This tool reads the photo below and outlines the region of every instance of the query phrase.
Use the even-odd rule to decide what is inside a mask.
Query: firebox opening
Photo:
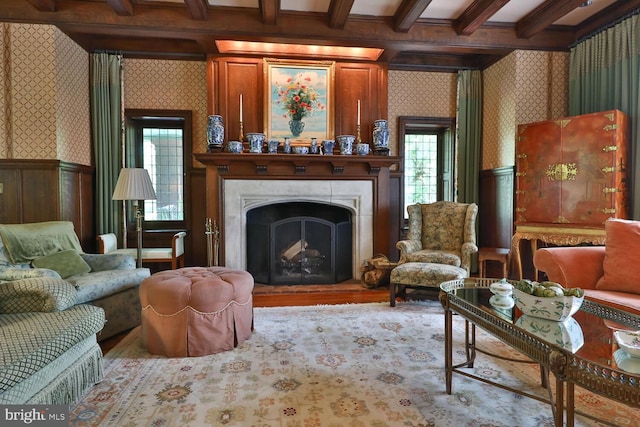
[[[285,202],[258,207],[247,211],[247,270],[253,275],[256,282],[267,284],[319,284],[338,283],[351,278],[352,272],[352,229],[351,212],[347,209],[339,206],[310,202]]]

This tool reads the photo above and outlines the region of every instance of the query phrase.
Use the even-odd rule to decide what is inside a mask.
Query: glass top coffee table
[[[636,407],[640,407],[640,360],[633,360],[619,349],[613,334],[615,330],[640,330],[640,316],[605,306],[585,299],[579,311],[571,317],[562,322],[555,322],[522,314],[519,309],[492,305],[490,301],[492,295],[489,286],[501,279],[489,279],[470,278],[443,282],[440,288],[440,301],[445,310],[445,350],[446,392],[451,395],[452,377],[454,372],[551,404],[556,427],[563,426],[566,411],[566,426],[573,426],[575,415],[574,389],[575,385],[608,398]],[[476,376],[462,368],[473,367],[476,351],[480,351],[476,346],[476,326],[503,341],[528,359],[520,361],[540,364],[542,385],[548,388],[548,400]],[[453,335],[452,316],[455,312],[466,320],[465,339],[466,360],[462,363],[453,365]],[[555,391],[549,388],[549,373],[555,377]],[[543,328],[538,327],[541,322],[552,322]],[[556,333],[543,333],[550,328]]]

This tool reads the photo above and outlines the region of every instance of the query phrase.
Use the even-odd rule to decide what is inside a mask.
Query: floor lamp
[[[142,168],[123,168],[120,172],[112,198],[114,200],[131,200],[133,203],[133,207],[136,220],[137,242],[137,268],[142,267],[142,221],[143,217],[142,212],[138,204],[139,200],[154,200],[157,198],[148,173],[146,169]]]

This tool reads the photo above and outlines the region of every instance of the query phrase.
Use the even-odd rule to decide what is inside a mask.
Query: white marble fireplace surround
[[[359,269],[363,260],[373,256],[373,182],[369,180],[313,180],[225,179],[224,184],[224,216],[223,220],[225,253],[224,266],[246,270],[247,263],[246,256],[247,239],[246,228],[246,214],[250,209],[275,203],[288,202],[315,202],[339,206],[347,209],[352,213],[353,247],[352,272],[354,280],[360,278]]]

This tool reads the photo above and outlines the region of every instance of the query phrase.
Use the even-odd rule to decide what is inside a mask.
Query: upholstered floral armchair
[[[479,250],[476,244],[476,221],[478,206],[474,203],[470,204],[442,201],[429,204],[415,204],[407,207],[409,218],[407,240],[398,241],[396,246],[400,251],[400,258],[399,263],[416,262],[453,265],[465,269],[469,275],[471,264],[471,256]]]

